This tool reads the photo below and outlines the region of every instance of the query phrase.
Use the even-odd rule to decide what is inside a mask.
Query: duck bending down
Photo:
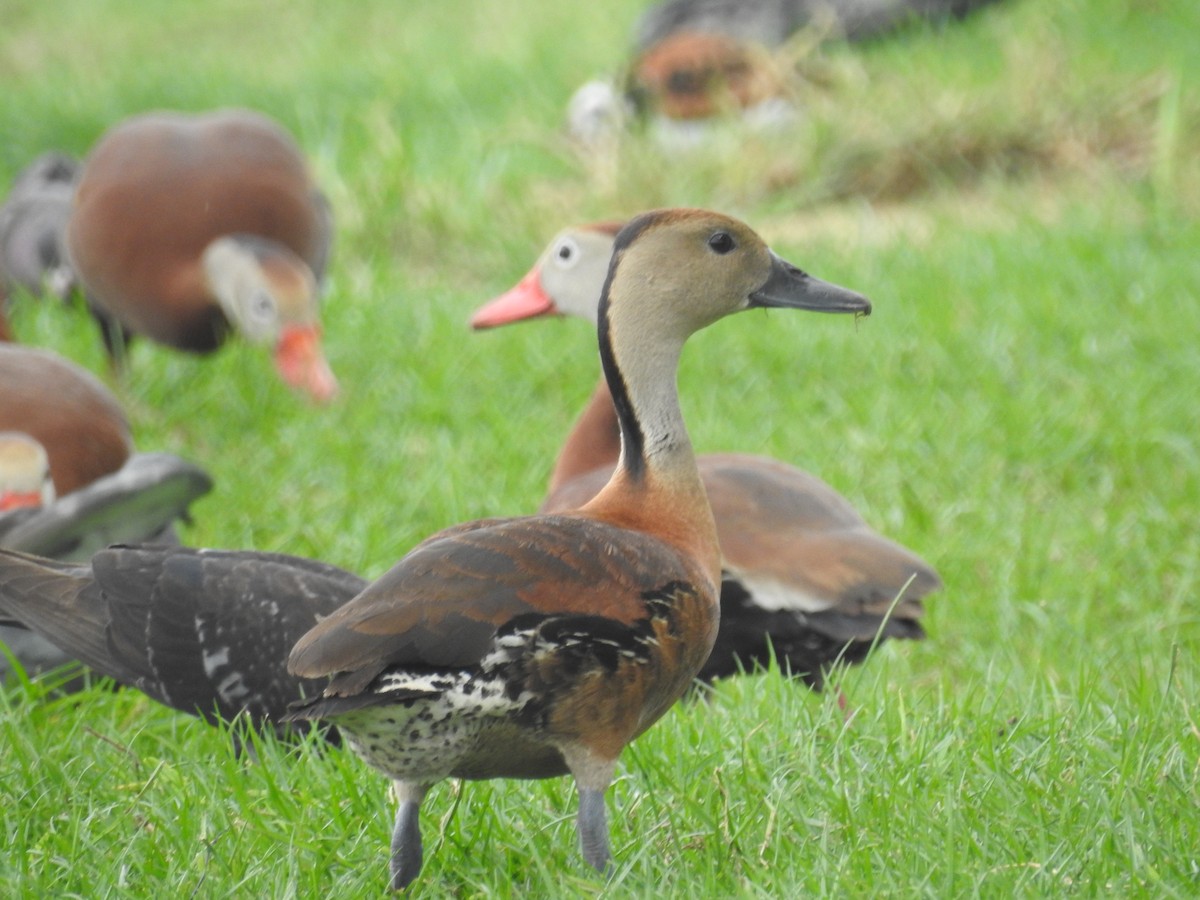
[[[781,668],[819,690],[831,664],[862,662],[876,643],[888,638],[921,639],[922,597],[942,586],[936,571],[914,553],[872,530],[848,501],[816,476],[768,457],[726,453],[698,456],[697,463],[714,515],[722,553],[721,616],[716,646],[697,676],[705,682],[768,665],[773,657]],[[515,287],[481,307],[470,319],[474,328],[487,328],[549,314],[570,315],[596,322],[597,305],[619,224],[608,222],[566,229],[556,236],[526,276]],[[617,463],[620,450],[618,415],[603,378],[560,451],[541,512],[553,512],[580,507],[603,487]]]
[[[115,397],[88,371],[52,353],[27,347],[0,344],[0,546],[62,559],[84,559],[108,543],[124,541],[176,543],[175,522],[187,519],[190,504],[212,488],[211,478],[197,466],[167,453],[136,453],[127,420]],[[28,673],[42,672],[77,659],[63,649],[52,635],[35,634],[19,620],[0,624],[0,637]],[[8,656],[0,656],[0,681],[9,676]]]
[[[64,243],[66,222],[69,218],[75,177],[79,164],[74,158],[60,152],[47,152],[38,157],[19,174],[0,209],[0,313],[6,299],[19,289],[37,295],[48,293],[64,300],[74,287],[74,279],[67,263]]]
[[[399,803],[392,840],[391,879],[396,890],[412,882],[422,866],[419,807],[429,789],[444,778],[540,778],[572,774],[579,791],[577,834],[585,861],[603,872],[611,862],[604,799],[622,748],[652,725],[686,691],[709,653],[717,631],[720,560],[714,525],[678,404],[674,374],[686,337],[726,315],[752,307],[785,307],[866,314],[871,306],[862,296],[812,278],[779,258],[742,222],[704,210],[660,210],[638,216],[618,234],[598,316],[600,353],[619,419],[623,449],[616,470],[602,491],[579,510],[548,515],[475,521],[436,533],[299,641],[290,656],[291,671],[303,677],[332,679],[323,695],[296,706],[294,717],[329,719],[358,754],[392,780]]]
[[[336,394],[337,383],[320,349],[318,294],[332,239],[332,218],[328,202],[311,178],[306,162],[291,136],[275,121],[249,110],[231,109],[192,115],[158,112],[131,117],[110,129],[89,153],[80,172],[66,236],[70,262],[99,321],[111,356],[123,359],[125,342],[135,333],[180,350],[206,354],[218,348],[232,329],[253,343],[273,343],[276,368],[285,382],[321,402]]]
[[[49,641],[67,657],[125,686],[137,689],[156,701],[209,722],[243,720],[256,730],[284,734],[293,727],[280,723],[290,703],[321,691],[324,682],[297,678],[287,673],[286,658],[295,642],[325,616],[361,591],[367,581],[333,566],[293,556],[263,552],[198,549],[175,546],[113,546],[80,563],[63,562],[0,549],[0,612]]]
[[[48,476],[47,485],[20,505],[38,507],[0,520],[0,546],[61,558],[84,558],[111,542],[173,541],[172,522],[186,517],[189,503],[211,490],[211,478],[195,465],[165,453],[136,453],[127,417],[114,395],[86,369],[49,351],[10,344],[0,344],[0,430],[14,451],[0,456],[0,481],[15,479],[30,482]]]

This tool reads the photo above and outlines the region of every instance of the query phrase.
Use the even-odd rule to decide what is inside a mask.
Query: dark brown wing
[[[671,545],[651,536],[579,516],[539,516],[477,522],[438,534],[421,544],[365,591],[300,639],[288,662],[293,672],[310,677],[346,673],[331,690],[346,695],[363,689],[389,665],[447,668],[476,665],[489,647],[498,628],[516,617],[529,614],[573,614],[602,616],[627,624],[647,617],[644,595],[669,583],[704,584],[706,574]]]

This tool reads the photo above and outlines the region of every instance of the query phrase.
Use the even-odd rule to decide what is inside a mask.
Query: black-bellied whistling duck
[[[632,51],[619,79],[595,79],[584,84],[572,97],[567,112],[569,132],[587,146],[601,147],[623,126],[634,120],[647,122],[659,140],[672,146],[699,142],[709,134],[706,124],[718,115],[733,113],[751,127],[772,126],[796,119],[798,110],[793,100],[797,91],[795,35],[807,29],[807,40],[812,46],[826,39],[859,42],[879,37],[914,21],[938,22],[963,16],[996,0],[667,0],[645,10],[633,29]]]
[[[189,504],[212,488],[210,478],[193,464],[164,453],[135,453],[128,421],[116,398],[89,371],[51,352],[12,344],[0,344],[0,431],[21,435],[25,441],[35,443],[48,460],[53,493],[44,497],[37,514],[25,514],[19,524],[9,517],[0,532],[0,545],[59,558],[84,558],[111,542],[172,540],[171,523],[186,516]],[[8,475],[0,470],[0,479],[19,476],[19,457],[7,457]]]
[[[332,238],[331,213],[292,137],[279,125],[264,115],[245,110],[224,110],[197,115],[157,112],[126,119],[107,132],[90,152],[79,176],[67,237],[70,262],[104,328],[110,352],[120,353],[124,338],[134,333],[182,350],[204,353],[217,349],[231,328],[253,342],[274,344],[275,364],[284,381],[322,402],[334,396],[337,384],[320,349],[318,291]]]
[[[74,659],[123,685],[140,690],[158,702],[209,721],[247,719],[255,729],[285,731],[280,721],[291,702],[319,693],[325,683],[298,678],[286,672],[287,655],[294,643],[323,617],[361,591],[367,581],[324,563],[279,554],[244,551],[201,550],[174,546],[114,547],[101,551],[85,563],[66,563],[0,549],[0,611],[62,651],[56,664]]]
[[[0,209],[0,304],[19,289],[34,294],[48,293],[64,300],[73,288],[73,278],[66,260],[65,230],[71,207],[74,177],[78,169],[78,161],[65,154],[51,151],[38,157],[19,174]]]
[[[49,456],[51,474],[57,495],[62,497],[122,467],[134,449],[128,421],[116,398],[87,370],[50,352],[11,344],[0,344],[0,430],[23,432],[41,444]]]
[[[211,489],[211,479],[197,466],[167,454],[134,453],[127,419],[114,397],[86,370],[49,352],[0,343],[0,496],[0,547],[33,552],[59,559],[83,559],[109,543],[124,541],[176,542],[174,522],[186,518],[190,503]],[[34,636],[25,628],[9,622],[0,627],[0,640],[8,645],[29,673],[40,672],[76,658],[60,648],[53,635]],[[0,659],[0,680],[7,677],[9,668],[6,657]],[[19,496],[6,494],[11,487]]]
[[[846,499],[814,475],[769,458],[737,454],[699,455],[697,462],[713,510],[723,556],[720,631],[712,654],[698,675],[705,682],[768,664],[773,654],[782,668],[819,690],[828,666],[838,661],[861,663],[875,642],[887,638],[921,638],[922,597],[942,586],[937,573],[914,553],[874,532]],[[567,314],[595,321],[597,305],[618,224],[602,223],[561,231],[517,286],[479,309],[471,319],[478,329],[549,314]],[[616,464],[620,448],[618,419],[606,381],[602,380],[560,451],[541,512],[578,508],[603,487]]]
[[[299,641],[290,656],[291,671],[306,677],[332,676],[324,695],[297,706],[295,717],[329,719],[363,759],[392,779],[399,804],[392,841],[391,885],[398,890],[414,880],[422,865],[419,806],[430,787],[445,778],[543,778],[571,773],[579,789],[578,835],[585,860],[603,872],[610,860],[604,796],[622,748],[654,723],[685,692],[708,655],[717,630],[720,560],[715,530],[679,407],[675,381],[676,363],[687,336],[728,314],[752,307],[789,307],[866,314],[871,305],[858,294],[818,281],[780,259],[742,222],[703,210],[661,210],[640,215],[619,233],[599,312],[600,355],[619,413],[623,449],[618,467],[603,490],[580,509],[560,514],[476,521],[435,534]]]

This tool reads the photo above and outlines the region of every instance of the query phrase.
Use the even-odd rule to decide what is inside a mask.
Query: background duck
[[[744,223],[703,210],[658,210],[633,219],[618,235],[599,313],[600,354],[619,415],[623,453],[602,492],[577,511],[515,519],[489,519],[457,526],[430,537],[366,590],[319,624],[294,647],[291,671],[306,677],[332,676],[323,696],[296,706],[297,718],[330,718],[362,757],[393,780],[399,805],[392,842],[392,887],[403,888],[417,876],[422,863],[418,810],[427,790],[444,778],[548,777],[571,773],[579,789],[578,836],[586,862],[603,872],[610,860],[604,797],[622,749],[655,722],[689,686],[716,639],[720,563],[715,528],[680,411],[674,379],[677,362],[687,336],[731,313],[752,307],[793,307],[835,312],[869,313],[870,303],[853,292],[815,280],[776,257]]]
[[[0,434],[0,494],[9,486],[22,494],[22,502],[0,510],[0,546],[68,559],[86,558],[108,543],[124,541],[177,542],[174,523],[187,517],[190,504],[212,489],[211,479],[201,468],[167,453],[136,453],[127,418],[115,397],[88,371],[50,352],[11,344],[0,344]],[[19,622],[8,621],[0,629],[0,636],[29,672],[43,671],[78,658],[58,647],[58,642],[31,635]],[[0,658],[0,678],[9,676],[8,660]]]
[[[922,597],[942,587],[940,577],[921,557],[872,530],[848,501],[816,476],[773,459],[742,454],[701,455],[696,460],[713,510],[722,552],[721,621],[713,652],[697,676],[704,682],[769,665],[773,658],[782,669],[820,690],[829,667],[838,662],[861,663],[875,644],[889,638],[922,639]],[[487,328],[549,314],[572,315],[596,323],[597,308],[619,223],[607,222],[566,229],[554,238],[531,269],[516,286],[477,310],[470,321],[475,328]],[[603,378],[560,450],[541,511],[552,512],[579,507],[601,490],[616,465],[620,449],[618,416]]]
[[[750,128],[778,127],[797,118],[800,81],[796,67],[797,50],[790,46],[802,32],[812,45],[831,38],[857,42],[878,38],[912,22],[939,22],[962,17],[997,0],[671,0],[650,7],[638,20],[633,31],[633,49],[622,73],[613,81],[598,79],[585,83],[568,101],[568,131],[586,147],[602,148],[615,132],[633,122],[645,122],[658,140],[670,147],[694,145],[709,137],[708,123],[718,116],[735,115]]]
[[[42,154],[18,174],[0,210],[0,340],[11,339],[4,316],[6,304],[16,292],[21,291],[36,295],[46,293],[65,300],[74,288],[74,279],[66,259],[65,228],[70,212],[74,178],[78,170],[78,160],[66,154],[55,151]]]
[[[328,401],[338,387],[320,348],[318,285],[324,274],[332,238],[332,216],[328,202],[313,181],[306,162],[291,136],[278,123],[252,110],[230,109],[193,115],[168,112],[146,113],[120,122],[101,137],[82,165],[67,231],[68,256],[102,328],[110,353],[120,359],[128,337],[138,333],[165,345],[196,353],[211,353],[233,329],[252,342],[273,344],[276,369],[285,382],[319,401]]]

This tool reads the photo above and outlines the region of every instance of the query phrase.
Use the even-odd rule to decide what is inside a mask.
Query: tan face
[[[750,295],[772,276],[772,255],[765,244],[746,224],[716,213],[696,210],[674,210],[637,219],[646,225],[628,247],[617,246],[621,259],[610,294],[610,302],[637,304],[640,297],[655,297],[654,304],[640,304],[637,310],[622,310],[622,320],[638,328],[645,316],[653,316],[658,322],[656,330],[668,329],[681,339],[725,316],[751,306]],[[665,271],[670,277],[658,276]]]

